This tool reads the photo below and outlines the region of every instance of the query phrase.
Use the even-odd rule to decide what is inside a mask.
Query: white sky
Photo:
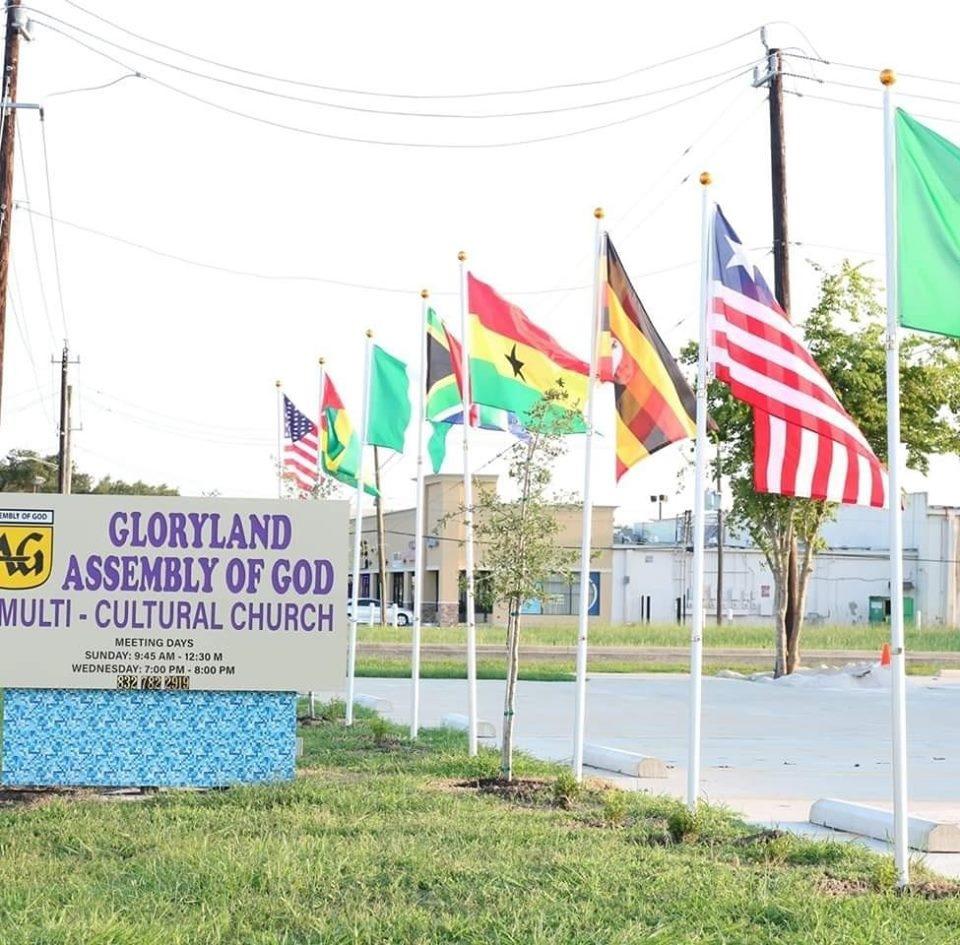
[[[187,495],[215,489],[227,496],[275,495],[276,378],[303,410],[317,407],[317,357],[323,354],[345,401],[357,420],[364,329],[417,370],[420,287],[429,286],[442,317],[457,322],[457,287],[456,252],[466,248],[474,270],[579,354],[587,347],[590,291],[529,292],[589,283],[594,205],[605,206],[611,234],[654,321],[675,353],[696,331],[700,169],[713,171],[716,196],[748,247],[770,245],[767,105],[745,76],[667,110],[593,133],[521,147],[473,149],[398,148],[344,142],[283,130],[214,110],[145,80],[132,78],[100,91],[50,97],[50,93],[109,82],[125,70],[39,26],[33,43],[22,47],[19,100],[44,102],[55,216],[210,265],[409,289],[405,294],[224,274],[157,257],[65,226],[57,227],[66,317],[72,351],[79,356],[76,461],[86,471],[176,485]],[[769,41],[840,61],[960,80],[954,66],[959,11],[941,3],[674,4],[525,2],[316,4],[289,0],[143,4],[88,0],[83,4],[132,31],[215,60],[324,85],[395,93],[442,94],[524,88],[606,78],[727,39],[779,15],[796,23],[771,26]],[[876,73],[791,60],[790,71],[868,87],[868,92],[792,77],[786,112],[790,237],[808,245],[792,249],[794,315],[801,318],[814,299],[817,281],[805,259],[834,266],[845,253],[882,271],[882,181],[880,112],[811,99],[811,93],[880,105]],[[543,116],[478,120],[417,118],[350,112],[228,88],[112,48],[111,55],[187,92],[273,120],[336,135],[411,142],[478,143],[543,137],[633,116],[711,87],[720,79],[627,102]],[[48,221],[35,216],[39,276],[27,212],[14,217],[15,314],[9,309],[0,447],[55,450],[56,378],[48,360],[59,353],[63,335]],[[124,35],[59,0],[32,0],[48,14],[167,62],[293,95],[368,108],[465,114],[529,111],[636,95],[742,67],[763,53],[757,34],[679,63],[608,83],[535,94],[424,100],[353,95],[269,82],[217,69]],[[596,501],[620,505],[622,521],[648,516],[651,493],[677,494],[682,450],[673,446],[637,467],[614,487],[611,401],[603,399],[595,476]],[[48,211],[37,113],[19,112],[26,175],[17,164],[16,198]],[[955,101],[902,100],[915,113],[960,119],[960,87],[903,78],[897,89]],[[928,487],[935,502],[959,502],[956,459],[938,461],[928,483],[909,476],[908,488]],[[413,448],[384,472],[388,507],[412,501]],[[579,489],[581,449],[575,442],[557,477],[558,488]],[[510,443],[506,435],[479,434],[474,439],[478,466]],[[688,475],[665,515],[687,506]],[[960,125],[929,119],[940,132],[960,140]],[[451,437],[447,471],[457,471],[456,437]]]

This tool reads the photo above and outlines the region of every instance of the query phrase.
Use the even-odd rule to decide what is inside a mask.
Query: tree
[[[822,546],[821,527],[837,510],[831,503],[756,493],[753,487],[753,430],[750,408],[731,396],[728,386],[714,381],[708,391],[711,414],[718,428],[714,436],[725,474],[729,476],[733,505],[727,526],[746,530],[764,555],[774,581],[775,655],[774,672],[777,676],[793,672],[800,664],[800,645],[808,585],[817,552]],[[816,266],[821,275],[819,300],[802,327],[806,344],[844,406],[879,457],[886,461],[885,314],[877,296],[877,282],[858,266],[844,260],[837,271],[828,273]],[[901,339],[901,403],[902,433],[909,467],[926,473],[930,454],[960,451],[960,345],[956,340],[916,334]],[[686,347],[682,357],[688,364],[696,361],[696,344]]]
[[[27,492],[56,493],[58,489],[57,477],[58,467],[58,458],[56,454],[41,456],[35,451],[24,449],[10,450],[0,465],[0,492]],[[139,481],[129,483],[106,476],[95,481],[91,474],[80,472],[74,467],[72,478],[72,493],[79,494],[153,495],[179,495],[178,490],[163,484],[155,486]]]
[[[513,739],[519,659],[521,608],[525,600],[543,600],[545,583],[557,574],[568,578],[577,553],[558,544],[557,498],[548,494],[552,472],[559,457],[566,451],[564,436],[572,431],[573,417],[568,412],[557,410],[557,402],[566,402],[566,393],[550,391],[533,411],[528,423],[529,437],[515,444],[508,453],[508,477],[518,493],[516,498],[504,499],[489,491],[480,493],[475,505],[475,532],[481,547],[481,557],[493,599],[505,603],[508,614],[506,639],[507,661],[501,754],[501,777],[509,782],[513,776]]]

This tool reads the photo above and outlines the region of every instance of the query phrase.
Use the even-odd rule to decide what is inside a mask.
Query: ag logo
[[[39,587],[49,579],[52,568],[53,529],[53,512],[36,510],[0,510],[0,589],[23,590]]]

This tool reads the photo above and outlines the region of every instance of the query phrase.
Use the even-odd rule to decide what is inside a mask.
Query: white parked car
[[[359,625],[379,624],[380,618],[380,601],[375,599],[362,597],[358,599],[357,620]],[[392,625],[394,620],[394,614],[396,611],[396,622],[398,626],[410,626],[413,622],[413,612],[388,601],[386,605],[385,618],[387,625]],[[348,619],[353,619],[352,601],[348,599],[347,606],[347,613]]]

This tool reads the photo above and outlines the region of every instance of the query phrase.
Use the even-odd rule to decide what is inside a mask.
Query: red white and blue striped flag
[[[299,410],[285,394],[283,398],[284,419],[283,477],[293,481],[302,492],[309,492],[316,486],[318,479],[318,434],[317,425]]]
[[[712,304],[708,315],[709,359],[716,378],[728,384],[734,396],[752,407],[754,422],[754,480],[756,491],[883,508],[887,499],[887,473],[853,420],[849,416],[803,342],[800,330],[790,322],[760,273],[747,256],[737,235],[717,206],[713,230]]]

